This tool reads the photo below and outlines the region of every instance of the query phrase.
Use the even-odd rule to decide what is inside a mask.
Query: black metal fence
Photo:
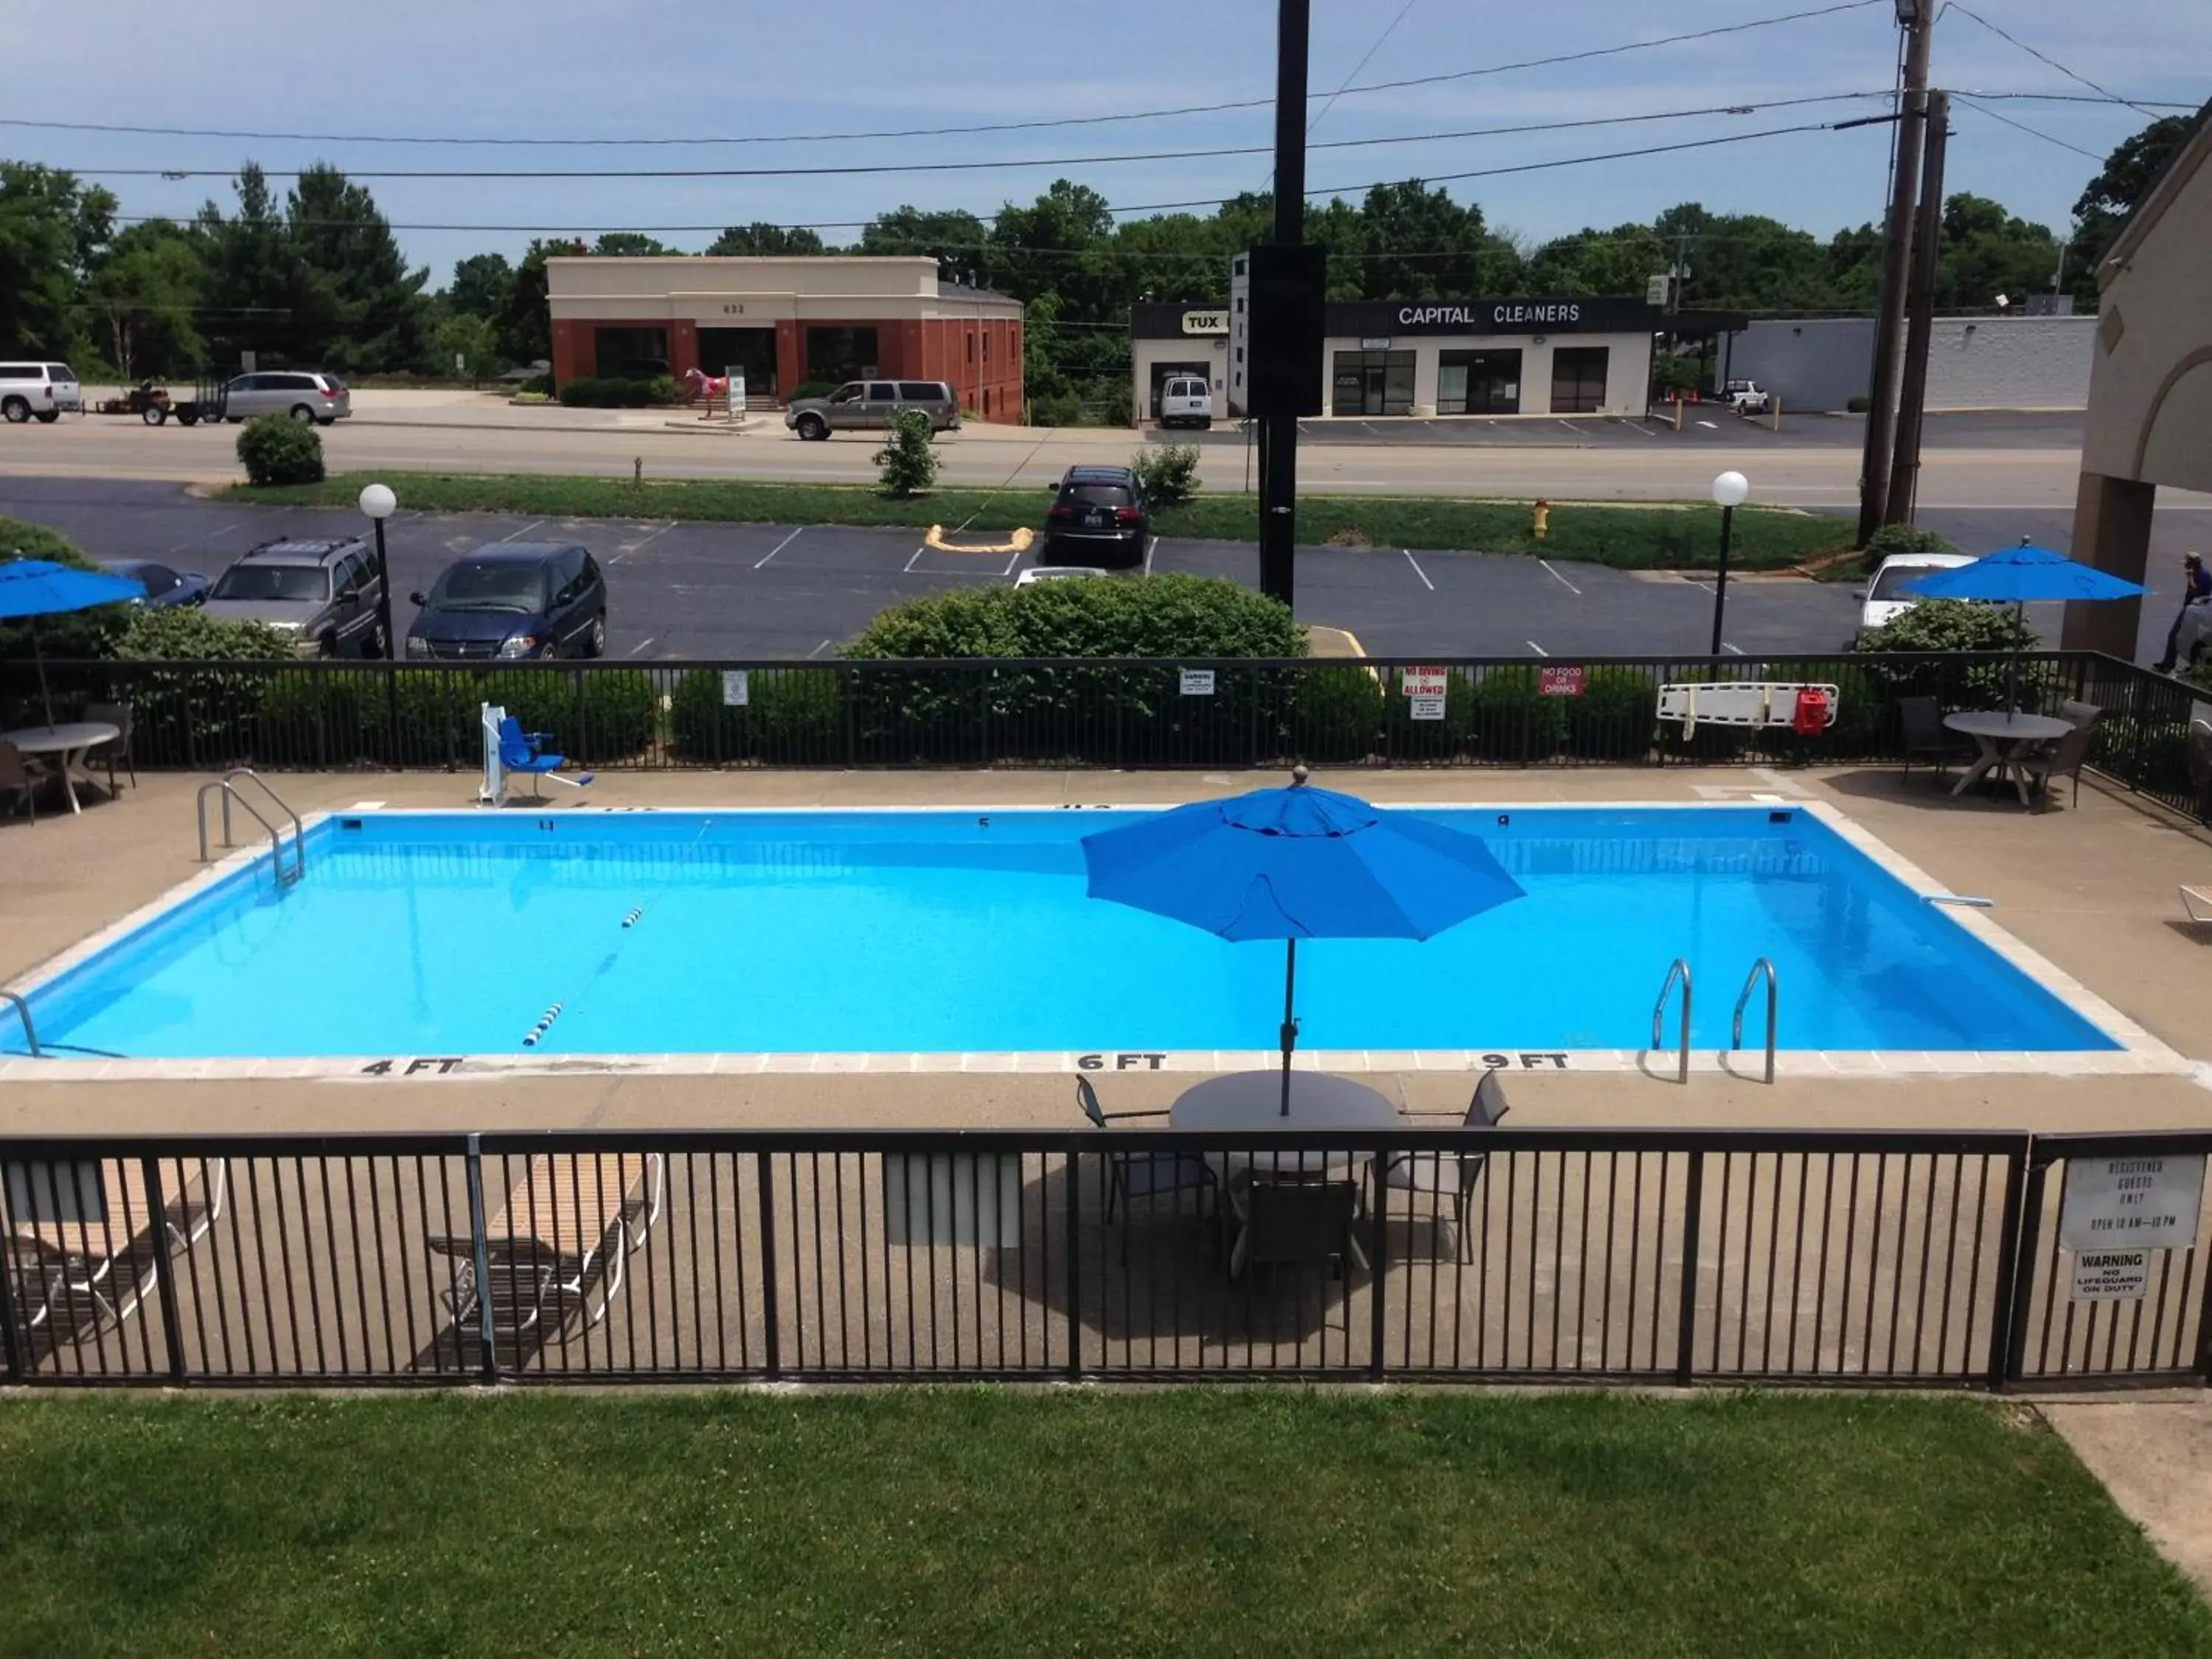
[[[1486,1381],[1807,1382],[1992,1388],[2050,1382],[2161,1383],[2212,1377],[2206,1218],[2199,1199],[2185,1247],[2164,1249],[2132,1300],[2081,1300],[2063,1246],[2067,1165],[2076,1158],[2202,1162],[2212,1134],[2037,1139],[2017,1133],[1406,1130],[1328,1138],[1134,1132],[696,1132],[0,1141],[0,1357],[12,1382],[266,1385],[769,1379],[1340,1377]]]
[[[140,767],[331,769],[360,765],[472,769],[481,756],[480,704],[499,702],[582,764],[603,769],[712,767],[1138,767],[1329,765],[1531,765],[1887,762],[1901,757],[1899,696],[1932,694],[1949,708],[2003,706],[2009,670],[2002,656],[1843,654],[1737,659],[1429,659],[1444,678],[1443,702],[1416,708],[1399,659],[1176,661],[1110,659],[398,665],[380,663],[75,662],[47,665],[58,716],[70,719],[90,702],[133,705],[133,756]],[[2176,805],[2191,805],[2189,686],[2100,654],[2059,652],[2022,657],[2016,672],[2022,707],[2048,710],[2073,697],[2105,708],[2093,764],[2118,781]],[[1657,723],[1661,684],[1753,678],[1836,684],[1838,718],[1816,737],[1784,730]],[[37,690],[27,664],[0,663],[0,728],[33,719]]]

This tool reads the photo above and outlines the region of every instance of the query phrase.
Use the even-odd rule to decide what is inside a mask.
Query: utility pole
[[[1863,463],[1858,540],[1861,545],[1882,525],[1887,503],[1894,431],[1900,338],[1911,240],[1911,222],[1917,194],[1920,156],[1926,122],[1927,88],[1935,0],[1895,0],[1898,21],[1906,32],[1902,106],[1892,195],[1887,222],[1882,276]]]
[[[1273,177],[1273,244],[1294,248],[1303,243],[1310,13],[1310,0],[1278,0],[1278,64]],[[1297,416],[1280,403],[1272,402],[1258,411],[1260,589],[1290,607],[1294,599]],[[1275,350],[1275,340],[1263,337],[1257,342],[1261,349]]]
[[[1909,317],[1894,450],[1884,521],[1893,523],[1911,522],[1916,506],[1940,248],[1949,94],[1940,88],[1929,94],[1919,204],[1913,244],[1909,298]]]

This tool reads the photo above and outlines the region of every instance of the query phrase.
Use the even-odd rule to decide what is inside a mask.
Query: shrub
[[[46,657],[58,661],[108,656],[112,636],[128,611],[121,605],[42,617],[37,623],[39,647]],[[0,516],[0,565],[21,558],[48,561],[76,568],[96,568],[94,562],[65,538],[45,526]],[[0,623],[0,662],[32,654],[30,625],[21,623]],[[0,721],[0,725],[15,725],[13,718]]]
[[[558,390],[558,399],[564,406],[600,408],[638,408],[674,404],[680,400],[681,389],[672,377],[660,374],[649,380],[580,377],[564,382]]]
[[[1456,670],[1447,674],[1443,716],[1441,720],[1413,720],[1412,698],[1406,696],[1396,672],[1387,673],[1383,687],[1385,752],[1394,760],[1436,761],[1455,758],[1468,750],[1474,736],[1474,684],[1468,674]]]
[[[925,493],[936,483],[937,457],[932,447],[933,431],[928,416],[919,409],[902,408],[893,416],[886,444],[873,458],[879,469],[880,485],[884,495],[904,499]]]
[[[515,394],[549,396],[553,392],[552,376],[547,372],[533,374],[517,384],[514,388]]]
[[[1292,701],[1290,747],[1291,758],[1312,763],[1339,763],[1362,761],[1374,754],[1386,720],[1385,687],[1373,672],[1362,667],[1348,666],[1311,669],[1297,677]]]
[[[1487,758],[1520,762],[1543,760],[1558,751],[1567,720],[1564,698],[1541,695],[1539,669],[1534,665],[1512,665],[1487,670],[1474,685],[1472,732],[1478,753]]]
[[[2014,653],[2037,651],[2040,641],[2013,607],[1973,601],[1923,599],[1884,626],[1867,631],[1857,642],[1857,653],[1876,658],[1909,653],[1989,653],[1989,659],[1972,664],[1931,660],[1870,663],[1891,697],[1910,695],[1935,695],[1948,708],[2001,706],[2010,683],[2023,708],[2039,707],[2049,675],[2039,665],[2014,665],[2002,659]]]
[[[1031,400],[1030,416],[1031,424],[1039,427],[1073,427],[1084,424],[1084,409],[1081,398],[1072,393],[1055,393],[1038,396]]]
[[[345,670],[309,670],[272,684],[262,708],[258,753],[269,764],[327,767],[360,763],[472,766],[481,752],[480,705],[501,704],[528,731],[553,732],[562,752],[580,764],[602,764],[634,756],[650,744],[659,726],[660,696],[645,670],[517,667],[498,669],[398,668],[390,690],[382,674]],[[394,702],[399,720],[396,737],[391,727]]]
[[[1912,525],[1885,525],[1872,534],[1863,550],[1863,568],[1869,575],[1877,570],[1884,559],[1902,555],[1929,553],[1953,555],[1959,550],[1938,532]]]
[[[273,414],[249,421],[238,435],[235,450],[252,484],[260,486],[303,484],[320,482],[325,475],[320,435],[310,423]]]
[[[1659,724],[1659,744],[1663,753],[1692,760],[1719,762],[1736,759],[1752,744],[1755,733],[1752,727],[1719,725],[1708,721],[1694,721],[1686,738],[1681,723],[1672,720]],[[1715,671],[1701,668],[1677,670],[1673,683],[1697,684],[1737,678],[1735,671]]]
[[[794,402],[801,399],[829,398],[843,382],[823,380],[808,380],[802,383],[792,391],[787,401]]]
[[[1188,444],[1148,445],[1133,458],[1132,465],[1148,501],[1154,507],[1172,507],[1189,501],[1198,491],[1197,470],[1200,454],[1196,446]]]
[[[1226,579],[1170,574],[1140,580],[1068,581],[960,590],[889,607],[840,653],[848,659],[1091,656],[1182,659],[1302,657],[1307,653],[1306,641],[1286,606]]]
[[[672,697],[671,736],[676,752],[690,759],[724,763],[745,761],[797,764],[816,763],[843,755],[845,738],[844,691],[839,670],[822,668],[749,672],[746,704],[726,704],[721,670],[693,670],[682,676]]]
[[[1848,397],[1845,405],[1846,412],[1853,414],[1865,414],[1870,410],[1870,398],[1863,393]]]
[[[266,699],[280,681],[260,665],[294,659],[290,636],[264,623],[212,617],[196,608],[119,608],[106,653],[121,659],[162,663],[238,663],[237,669],[196,668],[178,672],[155,669],[118,682],[110,700],[133,702],[135,727],[161,750],[191,764],[208,765],[255,757],[258,720]]]
[[[1624,666],[1596,666],[1587,671],[1583,695],[1565,699],[1570,754],[1582,759],[1632,759],[1645,757],[1652,748],[1659,682],[1653,671]]]

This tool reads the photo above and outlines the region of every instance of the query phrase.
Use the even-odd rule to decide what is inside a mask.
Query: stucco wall
[[[1937,318],[1931,333],[1927,403],[1931,409],[2084,408],[2088,397],[2095,317],[2033,318]],[[1785,410],[1838,410],[1869,391],[1875,331],[1873,318],[1756,320],[1735,338],[1725,361],[1728,378],[1753,380],[1781,398]]]

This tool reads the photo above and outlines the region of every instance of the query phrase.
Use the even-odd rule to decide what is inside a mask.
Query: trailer
[[[92,411],[103,416],[136,416],[149,426],[162,426],[173,415],[181,426],[191,427],[204,420],[211,424],[222,422],[227,412],[228,381],[221,378],[196,380],[192,398],[180,400],[167,386],[158,386],[149,379],[131,388],[124,398],[101,400]]]

